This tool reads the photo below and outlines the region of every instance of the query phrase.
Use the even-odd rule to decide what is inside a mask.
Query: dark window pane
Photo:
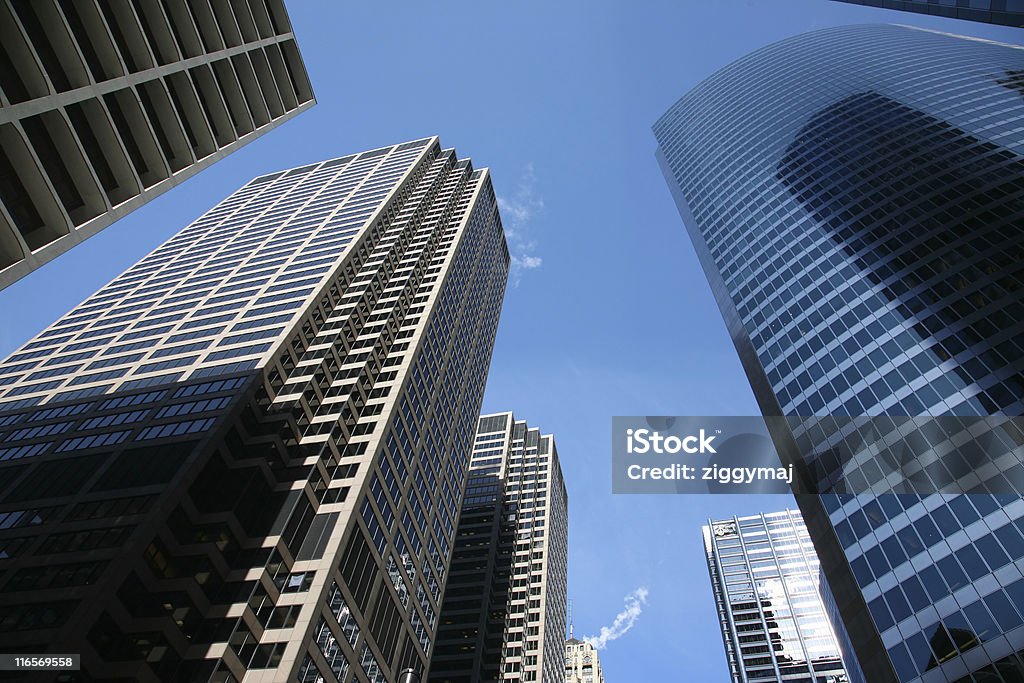
[[[985,516],[999,509],[999,504],[990,494],[984,493],[976,493],[974,494],[967,494],[971,502],[981,515]]]
[[[892,626],[894,622],[890,613],[882,597],[881,596],[871,601],[868,606],[879,632],[883,632]]]
[[[916,612],[931,604],[930,600],[917,576],[911,576],[901,584],[904,592],[913,610]]]
[[[906,554],[896,537],[889,537],[880,543],[891,566],[895,568],[907,560]]]
[[[965,495],[960,495],[950,501],[949,506],[952,511],[961,525],[965,527],[971,523],[979,519],[979,515]]]
[[[988,565],[993,571],[1007,564],[1010,560],[993,535],[989,534],[977,540],[975,545],[981,556]]]
[[[914,633],[906,642],[911,658],[915,664],[918,671],[925,671],[933,660],[933,656],[930,648],[924,636],[920,633]]]
[[[955,557],[951,555],[938,561],[937,566],[952,592],[968,584],[967,578],[957,562]]]
[[[952,657],[956,656],[957,652],[953,642],[945,626],[941,623],[937,623],[925,628],[924,633],[930,645],[935,656],[935,661],[939,663],[943,662]],[[926,668],[934,668],[932,665]]]
[[[896,495],[889,494],[879,496],[877,500],[884,511],[887,518],[891,519],[895,517],[903,511],[903,507]]]
[[[1024,556],[1024,539],[1014,525],[1008,524],[995,530],[994,534],[1010,554],[1011,558],[1018,559]]]
[[[961,653],[965,652],[978,645],[978,639],[973,627],[967,620],[963,613],[957,612],[943,619],[943,621],[953,641]]]
[[[1024,683],[1024,668],[1016,655],[1010,655],[996,662],[995,666],[1002,676],[1006,683]]]
[[[968,545],[955,552],[956,555],[968,576],[972,580],[976,580],[989,572],[988,568],[976,549],[972,546]]]
[[[0,149],[0,199],[8,209],[16,227],[23,233],[30,232],[42,226],[43,221],[13,165],[2,149]]]
[[[996,621],[1004,632],[1008,631],[1024,622],[1018,613],[1003,592],[997,591],[984,598],[984,601],[993,615]]]
[[[941,532],[943,536],[947,537],[960,530],[962,527],[948,506],[944,506],[936,509],[931,512],[931,516]]]
[[[981,600],[979,600],[964,608],[964,612],[972,626],[979,639],[984,642],[990,639],[999,633],[998,627]]]
[[[899,643],[888,651],[889,655],[900,681],[908,681],[917,676],[918,671],[907,651],[903,643]]]
[[[870,531],[870,526],[862,510],[857,509],[852,512],[849,518],[850,523],[857,538],[864,538]]]
[[[897,586],[884,593],[884,597],[896,622],[898,623],[912,614],[912,611],[899,586]]]
[[[874,578],[866,560],[862,555],[854,559],[851,563],[851,567],[858,584],[863,587],[873,582]]]
[[[864,505],[863,510],[873,530],[876,529],[886,521],[886,518],[880,506],[876,500],[870,500]]]
[[[857,540],[849,523],[847,520],[843,520],[835,525],[835,531],[840,542],[844,548],[850,548]]]
[[[890,571],[890,567],[880,547],[876,546],[867,551],[865,555],[876,577],[879,577]]]
[[[933,603],[937,602],[948,595],[950,591],[938,570],[935,566],[927,566],[919,573],[919,577],[928,593]]]
[[[915,531],[913,526],[907,526],[900,530],[897,535],[908,556],[912,558],[924,550],[925,548]],[[928,519],[926,517],[921,519]]]
[[[942,539],[942,535],[931,517],[926,516],[919,519],[913,524],[925,547],[930,547]],[[940,508],[946,512],[952,520],[952,515],[944,508]]]
[[[1005,587],[1006,592],[1011,601],[1020,613],[1024,616],[1024,579],[1021,579]]]

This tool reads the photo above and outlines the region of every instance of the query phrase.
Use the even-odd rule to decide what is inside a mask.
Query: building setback
[[[282,0],[181,0],[114,2],[99,0],[11,0],[0,6],[0,289],[8,285],[167,190],[314,104],[313,92]]]
[[[233,194],[0,363],[0,651],[12,653],[82,653],[83,672],[91,678],[145,681],[204,680],[394,681],[405,667],[426,673],[509,263],[490,175],[428,138],[258,177]]]
[[[835,683],[847,680],[841,655],[819,591],[819,562],[804,524],[796,512],[788,511],[712,521],[703,527],[705,552],[732,682],[761,681]]]
[[[794,37],[758,50],[713,74],[680,100],[654,125],[658,158],[761,409],[766,416],[1023,415],[1024,403],[1024,152],[1023,48],[906,27],[869,25],[831,28]],[[998,681],[1024,678],[1024,563],[1024,513],[1019,488],[993,467],[982,467],[965,495],[938,495],[939,484],[898,495],[853,495],[821,478],[813,482],[826,495],[797,498],[858,662],[871,683],[970,681],[969,672]],[[928,453],[905,464],[929,469],[917,481],[965,471],[956,449]],[[868,482],[881,492],[881,471],[851,463],[841,485]],[[773,420],[779,452],[790,452],[794,431]]]
[[[567,590],[568,522],[567,495],[553,436],[543,434],[509,412],[482,416],[479,422],[441,616],[437,645],[431,664],[430,680],[439,683],[472,683],[530,681],[561,683],[564,678],[564,642]]]

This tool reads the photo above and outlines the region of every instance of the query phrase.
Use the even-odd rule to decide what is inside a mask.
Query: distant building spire
[[[568,604],[568,611],[569,633],[569,640],[573,639],[573,630],[572,607],[572,601],[573,600],[569,599]]]

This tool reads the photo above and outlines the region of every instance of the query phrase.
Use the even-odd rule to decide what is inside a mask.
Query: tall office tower
[[[732,682],[760,681],[834,683],[847,680],[840,651],[819,592],[819,563],[805,525],[796,512],[788,511],[714,521],[703,527],[705,552]]]
[[[181,681],[394,681],[405,667],[426,673],[509,263],[490,175],[428,138],[255,178],[0,363],[0,651],[12,653],[80,653],[89,680]]]
[[[600,664],[598,652],[591,643],[574,638],[570,632],[570,637],[565,644],[565,683],[606,683]]]
[[[567,495],[553,436],[543,435],[508,412],[480,417],[442,611],[435,652],[431,662],[430,681],[441,683],[469,683],[535,681],[549,683],[562,682],[567,588],[568,520]]]
[[[282,0],[134,0],[120,3],[103,0],[11,0],[0,4],[0,289],[106,227],[122,216],[314,104],[314,97]]]
[[[967,2],[940,2],[936,0],[838,0],[849,3],[918,13],[1001,25],[1019,27],[1024,26],[1024,4],[1018,0],[971,0]]]
[[[832,28],[797,36],[756,51],[714,74],[677,102],[655,125],[659,161],[764,415],[1021,415],[1024,408],[1024,138],[1018,133],[1024,124],[1024,49],[904,27],[873,25]],[[867,681],[970,681],[969,673],[1024,677],[1024,667],[1015,653],[1024,649],[1024,585],[1017,561],[1024,557],[1024,501],[990,495],[1010,486],[994,468],[981,468],[970,495],[941,497],[926,490],[904,496],[797,498]],[[924,462],[933,471],[965,472],[953,449],[936,464]],[[791,444],[794,435],[781,428],[772,435],[782,447]],[[878,489],[878,473],[864,470],[858,475]]]

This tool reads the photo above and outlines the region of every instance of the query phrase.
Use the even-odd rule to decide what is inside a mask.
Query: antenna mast
[[[573,639],[573,629],[572,606],[572,601],[573,600],[569,599],[568,603],[569,615],[568,613],[569,620],[568,618],[569,624],[569,640]]]

